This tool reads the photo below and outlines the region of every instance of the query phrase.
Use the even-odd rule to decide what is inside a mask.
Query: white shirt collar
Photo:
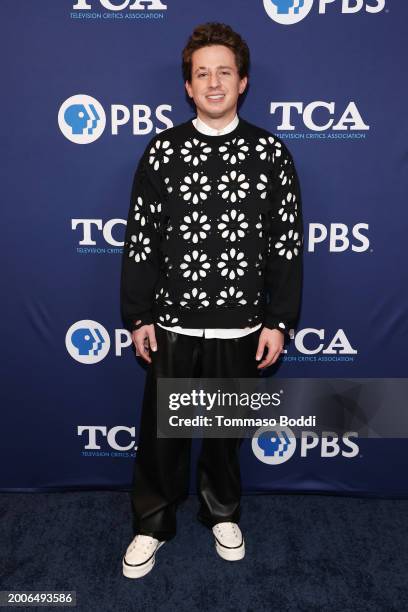
[[[192,121],[196,129],[201,132],[207,135],[221,135],[226,134],[230,132],[235,129],[239,122],[238,114],[236,114],[233,120],[225,126],[220,130],[218,130],[209,126],[204,122],[197,116]]]

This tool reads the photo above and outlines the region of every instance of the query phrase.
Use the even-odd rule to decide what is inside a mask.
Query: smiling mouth
[[[213,101],[219,101],[224,99],[225,95],[226,94],[213,94],[206,96],[208,100]]]

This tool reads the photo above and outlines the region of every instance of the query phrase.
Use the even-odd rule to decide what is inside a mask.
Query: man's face
[[[211,45],[196,50],[192,55],[192,63],[191,84],[186,80],[185,85],[188,94],[194,101],[201,119],[210,118],[214,119],[234,115],[236,111],[238,97],[244,91],[247,84],[247,76],[240,80],[233,52],[224,45]]]

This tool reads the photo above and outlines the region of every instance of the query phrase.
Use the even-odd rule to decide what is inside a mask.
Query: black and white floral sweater
[[[268,131],[240,118],[237,127],[226,135],[208,136],[197,130],[191,120],[161,132],[151,139],[139,163],[134,176],[123,251],[121,281],[121,310],[126,325],[131,332],[142,325],[158,322],[170,327],[179,325],[190,328],[234,328],[252,326],[260,322],[270,329],[278,328],[286,334],[296,322],[299,310],[302,280],[303,224],[299,183],[292,156],[283,141]]]

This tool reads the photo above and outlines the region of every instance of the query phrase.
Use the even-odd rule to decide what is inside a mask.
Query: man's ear
[[[239,93],[241,94],[245,91],[248,81],[248,79],[246,75],[243,79],[240,80],[239,89]]]
[[[194,97],[192,95],[191,86],[190,84],[186,79],[185,83],[185,87],[188,94],[190,98]]]

